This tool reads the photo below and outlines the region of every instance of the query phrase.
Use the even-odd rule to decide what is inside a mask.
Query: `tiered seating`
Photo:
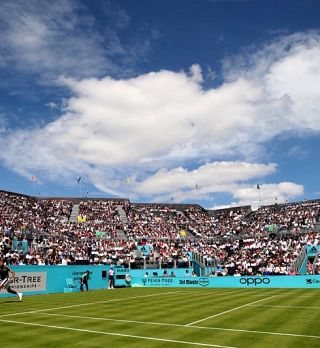
[[[208,265],[216,265],[222,274],[236,275],[267,274],[290,274],[292,265],[305,245],[319,245],[320,235],[316,229],[319,222],[320,212],[320,201],[312,201],[262,207],[255,212],[251,212],[249,207],[240,207],[214,211],[206,211],[202,207],[193,205],[131,204],[127,200],[90,199],[36,199],[8,192],[0,192],[0,254],[11,264],[43,264],[108,263],[129,264],[133,267],[140,267],[143,261],[137,247],[139,243],[149,243],[151,252],[147,258],[148,262],[161,263],[164,267],[176,264],[188,264],[189,260],[186,252],[198,253]],[[29,252],[24,253],[11,247],[16,239],[29,243]],[[76,223],[69,221],[73,204],[79,205],[79,219]],[[128,223],[121,221],[118,212],[118,205],[126,212]],[[320,272],[319,258],[315,260],[313,267],[309,268],[308,272]],[[128,240],[119,240],[117,230],[124,229]]]
[[[182,212],[170,207],[163,205],[138,205],[130,204],[129,209],[127,209],[127,215],[129,223],[125,227],[125,231],[128,237],[135,240],[144,238],[151,239],[178,239],[185,236],[184,233],[188,226],[188,222],[185,216]]]

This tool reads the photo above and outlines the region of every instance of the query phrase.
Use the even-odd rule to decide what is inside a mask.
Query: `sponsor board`
[[[122,268],[118,267],[115,267],[115,274],[125,274],[130,272],[131,270],[129,268],[125,268],[121,267]]]
[[[86,269],[83,269],[85,270],[74,272],[72,272],[72,277],[74,284],[75,284],[79,283],[80,285],[82,276],[86,271]],[[89,275],[88,280],[91,280],[92,278],[92,273],[94,273],[89,271]]]
[[[184,252],[184,255],[190,258],[189,259],[189,260],[193,260],[193,253],[189,251],[188,252]]]
[[[319,283],[320,285],[320,279],[315,279],[307,278],[306,280],[306,284],[315,284]]]
[[[317,256],[317,255],[320,250],[320,246],[318,245],[308,245],[307,248],[307,253],[308,257],[313,257]]]
[[[14,251],[16,250],[21,251],[25,254],[28,252],[28,243],[27,241],[23,241],[13,240],[12,243],[11,250]]]
[[[13,276],[10,280],[10,287],[14,290],[21,292],[42,291],[46,291],[46,276],[46,272],[16,272],[14,278]],[[6,289],[1,289],[1,293],[6,293]]]
[[[138,245],[137,248],[140,253],[144,256],[149,256],[150,254],[150,245]]]
[[[207,278],[203,278],[203,277],[199,279],[199,285],[203,287],[205,287],[209,285],[209,279]]]
[[[262,277],[248,277],[244,278],[240,278],[240,283],[244,285],[251,286],[265,285],[270,284],[271,281],[270,278]]]
[[[166,277],[162,278],[160,277],[157,277],[153,278],[142,278],[142,282],[144,286],[157,286],[162,287],[173,286],[174,280],[173,278]]]
[[[145,277],[141,279],[143,285],[146,286],[184,286],[201,287],[205,287],[209,286],[210,283],[208,278],[203,277],[199,278],[198,277],[194,278],[184,279],[186,278],[180,278],[180,279],[168,277],[151,277],[149,278]]]

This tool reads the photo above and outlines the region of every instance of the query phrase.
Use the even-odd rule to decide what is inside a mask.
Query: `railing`
[[[320,250],[319,250],[317,255],[314,259],[312,267],[313,274],[316,274],[316,268],[318,268],[317,264],[320,263]]]
[[[307,252],[306,247],[305,245],[302,249],[301,253],[299,254],[297,258],[293,263],[292,267],[293,271],[297,274],[301,274],[303,264],[306,262],[307,256]]]
[[[212,271],[216,271],[217,265],[216,260],[213,260],[209,261],[202,255],[198,253],[193,253],[193,267],[195,271],[198,276],[208,276]]]

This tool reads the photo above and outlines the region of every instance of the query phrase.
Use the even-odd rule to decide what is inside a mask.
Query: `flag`
[[[35,175],[31,176],[31,181],[34,182],[36,181],[36,177],[34,176]]]
[[[260,186],[261,185],[257,184],[257,189],[260,190]]]
[[[81,176],[80,176],[77,181],[78,183],[78,185],[81,181]]]
[[[185,230],[181,230],[180,233],[181,238],[182,237],[186,237],[187,234]]]

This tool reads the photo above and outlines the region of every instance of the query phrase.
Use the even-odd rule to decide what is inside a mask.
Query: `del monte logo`
[[[200,278],[199,281],[199,285],[203,287],[205,287],[209,285],[209,279],[207,278]]]

